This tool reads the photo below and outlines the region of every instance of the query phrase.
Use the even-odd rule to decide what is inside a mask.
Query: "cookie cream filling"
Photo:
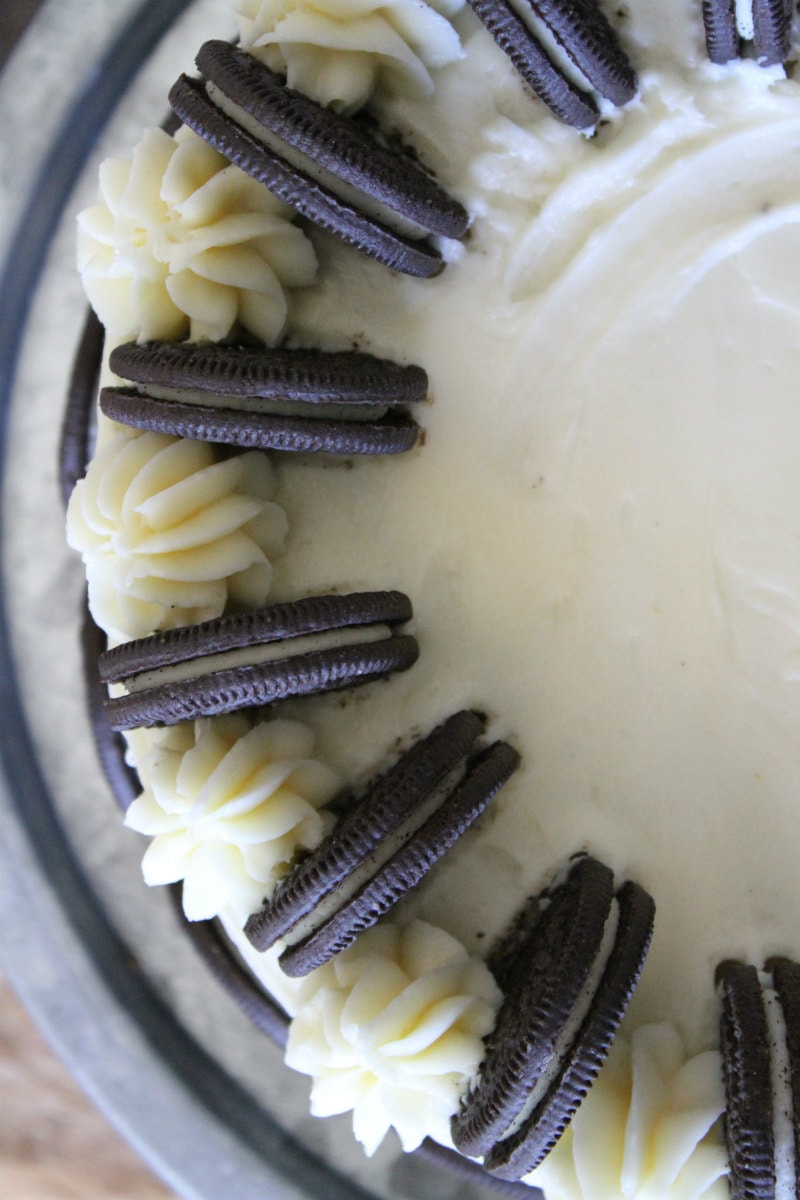
[[[754,23],[753,6],[754,0],[734,0],[736,26],[740,37],[746,41],[752,41],[754,34]]]
[[[273,642],[246,646],[140,672],[124,680],[125,690],[132,695],[153,688],[181,682],[243,666],[255,666],[286,661],[302,656],[358,645],[372,644],[393,637],[390,626],[382,624],[349,627],[277,640]]]
[[[385,405],[364,403],[347,403],[281,400],[255,396],[228,395],[195,388],[173,388],[148,384],[135,387],[142,395],[173,402],[276,416],[303,417],[354,421],[377,420],[386,415],[389,408]]]

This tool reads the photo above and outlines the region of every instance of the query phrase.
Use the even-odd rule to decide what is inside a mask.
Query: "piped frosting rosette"
[[[352,1111],[354,1134],[371,1156],[392,1126],[407,1152],[418,1147],[427,1135],[449,1144],[449,1122],[485,1054],[483,1038],[491,1031],[502,996],[487,966],[445,931],[419,920],[404,927],[390,922],[365,931],[353,946],[312,975],[315,990],[300,1008],[290,1026],[286,1058],[287,1065],[312,1077],[311,1113],[323,1117]]]
[[[315,735],[301,722],[278,719],[254,723],[238,715],[178,725],[162,734],[137,765],[144,790],[126,812],[125,825],[153,838],[143,858],[143,877],[149,886],[183,881],[183,909],[189,920],[206,920],[226,911],[241,923],[274,889],[275,883],[300,851],[314,848],[332,824],[323,807],[341,787],[337,773],[311,757]]]
[[[235,0],[234,8],[239,24],[241,45],[266,63],[273,70],[286,75],[288,85],[322,104],[351,113],[366,104],[379,84],[429,95],[434,91],[431,71],[456,60],[462,55],[460,38],[448,19],[464,6],[462,0],[306,0]]]
[[[89,300],[112,338],[222,340],[238,325],[268,344],[275,344],[284,332],[287,316],[287,289],[310,284],[316,272],[316,256],[306,236],[287,219],[287,210],[263,187],[184,126],[173,137],[159,129],[147,129],[130,160],[110,159],[101,164],[99,180],[100,202],[79,214],[78,264]]]
[[[96,622],[112,640],[121,641],[219,616],[229,603],[254,607],[262,603],[270,585],[272,558],[281,551],[287,526],[285,512],[271,500],[274,490],[274,470],[267,456],[256,451],[222,459],[205,443],[146,432],[137,437],[121,434],[109,441],[91,462],[86,477],[76,485],[67,510],[68,543],[83,555],[88,581],[90,610]]]
[[[618,1037],[606,1063],[562,1138],[544,1161],[525,1181],[543,1188],[549,1200],[707,1200],[725,1200],[729,1195],[727,1160],[720,1119],[725,1106],[720,1054],[710,1050],[688,1058],[679,1034],[672,1024],[667,1022],[636,1027],[631,1035]]]

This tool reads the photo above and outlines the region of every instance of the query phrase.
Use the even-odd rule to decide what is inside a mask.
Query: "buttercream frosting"
[[[433,94],[432,70],[457,60],[461,55],[460,39],[449,18],[462,8],[464,0],[270,0],[235,0],[234,8],[239,24],[241,45],[274,69],[286,75],[289,86],[324,104],[351,112],[366,104],[378,86],[410,89],[413,93]]]
[[[395,1128],[406,1151],[414,1150],[427,1135],[449,1143],[449,1122],[485,1054],[483,1038],[492,1030],[500,1000],[499,990],[483,960],[469,954],[449,933],[420,920],[403,927],[390,922],[365,931],[353,946],[312,974],[316,989],[291,1021],[286,1057],[287,1065],[312,1077],[311,1112],[321,1117],[353,1111],[353,1131],[369,1156],[374,1153],[390,1128]]]
[[[299,851],[314,849],[333,823],[323,807],[341,787],[340,776],[312,757],[314,739],[313,730],[299,722],[275,719],[252,723],[244,716],[236,715],[185,723],[161,734],[147,754],[136,763],[144,790],[126,811],[125,825],[152,838],[143,860],[143,875],[148,886],[183,881],[183,909],[189,920],[205,920],[227,910],[241,923],[269,897]]]
[[[563,1137],[541,1165],[525,1181],[543,1188],[549,1200],[726,1200],[728,1196],[727,1157],[719,1118],[725,1107],[720,1055],[712,1050],[687,1059],[681,1037],[669,1022],[638,1027],[630,1037],[618,1036],[607,1062]]]
[[[77,483],[67,508],[68,543],[82,554],[86,569],[90,609],[96,622],[115,642],[220,616],[229,603],[257,607],[264,604],[270,587],[272,558],[281,552],[287,527],[285,511],[271,499],[275,489],[274,471],[267,456],[257,452],[224,457],[208,444],[149,432],[136,435],[121,433],[111,439],[91,461],[85,478]]]
[[[101,165],[99,177],[100,202],[78,214],[78,263],[86,293],[110,336],[117,338],[219,340],[229,335],[238,324],[270,345],[280,340],[287,320],[287,289],[310,284],[317,268],[312,246],[300,229],[290,223],[289,211],[261,184],[236,167],[185,126],[171,136],[156,127],[145,131],[130,160],[108,159]]]
[[[298,340],[337,349],[358,333],[374,352],[426,365],[432,379],[424,452],[407,457],[399,476],[375,461],[318,473],[284,460],[277,469],[301,554],[276,563],[279,591],[295,595],[336,579],[356,588],[400,581],[412,596],[425,647],[415,673],[392,681],[391,700],[359,706],[359,739],[352,738],[354,707],[308,701],[322,758],[353,779],[372,770],[374,747],[468,704],[493,714],[493,733],[515,737],[524,761],[476,838],[454,849],[404,905],[402,920],[432,922],[462,945],[458,960],[489,945],[529,893],[578,850],[589,850],[654,893],[658,917],[650,955],[621,1038],[565,1138],[536,1174],[551,1199],[697,1200],[728,1195],[718,1118],[722,1106],[712,969],[722,957],[800,956],[796,902],[800,609],[800,435],[796,411],[799,226],[793,157],[800,135],[800,87],[781,71],[745,62],[715,69],[704,58],[699,5],[632,0],[624,9],[625,42],[642,80],[639,98],[587,140],[562,127],[524,92],[504,56],[468,12],[458,21],[467,56],[442,75],[434,105],[402,89],[385,110],[419,132],[419,151],[475,215],[468,248],[432,285],[397,279],[348,250],[331,247],[325,276],[296,302],[293,327]],[[432,1111],[386,1052],[382,1021],[415,981],[395,962],[400,926],[373,929],[300,994],[295,988],[290,1063],[314,1078],[314,1112],[354,1111],[356,1132],[371,1150],[394,1123],[408,1148],[428,1133],[448,1141],[446,1111],[474,1066],[465,1067]],[[247,963],[270,987],[279,968],[243,948]],[[372,956],[372,936],[392,946]],[[258,6],[238,5],[255,22]]]

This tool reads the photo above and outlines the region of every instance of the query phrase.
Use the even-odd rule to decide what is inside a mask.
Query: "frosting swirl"
[[[501,995],[488,967],[446,932],[419,920],[404,927],[388,923],[365,931],[354,945],[313,974],[318,989],[291,1021],[286,1057],[287,1065],[312,1077],[311,1114],[327,1116],[352,1110],[354,1134],[372,1156],[391,1126],[395,1128],[406,1151],[414,1150],[427,1135],[450,1144],[449,1122],[484,1056],[483,1038],[492,1030]]]
[[[227,160],[185,126],[172,137],[159,129],[147,129],[130,160],[108,159],[100,166],[100,202],[78,215],[78,264],[88,298],[110,335],[120,338],[218,340],[228,335],[237,323],[269,344],[277,342],[285,327],[287,312],[286,288],[308,285],[315,276],[316,260],[310,241],[286,218],[289,211],[262,185]]]
[[[639,1026],[629,1040],[619,1035],[605,1066],[564,1134],[546,1160],[524,1180],[543,1188],[549,1200],[596,1200],[600,1196],[625,1200],[724,1200],[729,1194],[726,1153],[719,1118],[725,1107],[720,1055],[710,1050],[687,1060],[681,1038],[670,1022]]]
[[[460,38],[448,19],[464,5],[461,0],[314,0],[235,0],[234,9],[239,22],[241,45],[261,59],[273,70],[286,74],[289,86],[326,105],[352,112],[367,102],[377,87],[385,84],[428,96],[434,90],[430,70],[457,60],[462,55]]]
[[[145,882],[150,886],[183,881],[183,910],[190,920],[209,919],[227,909],[241,924],[269,895],[299,850],[315,848],[331,825],[326,813],[319,812],[340,787],[339,776],[327,766],[310,758],[314,742],[313,730],[298,722],[279,719],[252,724],[247,718],[238,715],[183,724],[164,733],[137,766],[145,790],[127,809],[125,825],[152,838],[142,863]]]
[[[271,558],[281,552],[288,524],[283,509],[269,499],[274,491],[274,471],[266,455],[256,451],[223,458],[209,444],[148,432],[137,435],[117,434],[98,452],[71,496],[67,514],[67,539],[71,547],[81,552],[86,567],[90,609],[95,620],[113,640],[122,641],[220,616],[229,602],[255,607],[264,603],[271,581]]]

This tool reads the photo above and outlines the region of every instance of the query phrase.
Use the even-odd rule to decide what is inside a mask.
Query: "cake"
[[[423,439],[397,458],[235,454],[164,433],[114,428],[101,419],[98,451],[70,506],[70,539],[86,558],[92,614],[114,644],[220,617],[225,610],[337,592],[401,589],[412,597],[419,661],[402,673],[353,693],[287,700],[261,727],[240,716],[129,734],[127,751],[144,787],[126,820],[154,839],[145,861],[148,883],[182,880],[187,916],[220,922],[240,961],[292,1019],[288,1063],[313,1076],[317,1112],[354,1108],[356,1134],[371,1151],[393,1123],[409,1150],[428,1135],[447,1145],[452,1111],[474,1087],[501,996],[484,963],[529,896],[554,885],[577,854],[595,856],[654,896],[658,913],[647,962],[608,1059],[554,1150],[524,1180],[555,1200],[593,1195],[712,1197],[729,1195],[716,967],[732,958],[755,966],[800,955],[794,875],[798,644],[796,346],[794,163],[800,94],[787,69],[754,53],[727,62],[714,20],[693,4],[657,6],[638,0],[608,14],[639,76],[635,97],[619,107],[601,99],[591,137],[558,120],[530,92],[473,12],[457,3],[362,5],[349,25],[340,5],[272,3],[239,3],[241,41],[319,103],[350,110],[365,102],[379,127],[398,131],[472,219],[464,239],[433,239],[444,269],[432,279],[413,279],[305,225],[191,131],[147,131],[131,161],[104,167],[102,204],[81,218],[81,264],[110,345],[132,340],[224,341],[235,327],[241,336],[332,352],[356,350],[428,373],[430,403],[417,411]],[[458,710],[479,710],[522,761],[485,813],[395,910],[319,974],[292,980],[242,932],[247,917],[261,904],[269,872],[322,842],[340,786],[357,791],[404,747]],[[409,961],[436,963],[464,1003],[449,1029],[462,1053],[453,1079],[437,1091],[422,1065],[413,1109],[364,1076],[381,1054],[370,1038],[396,994],[415,982]],[[288,820],[275,835],[204,833],[192,812],[219,808],[208,780],[235,779],[244,762],[251,774],[277,762]],[[381,955],[387,962],[347,1030],[326,1041],[350,994]],[[157,248],[158,272],[131,233],[141,227]],[[757,36],[740,12],[736,48]],[[794,1170],[784,1128],[781,1172]]]

